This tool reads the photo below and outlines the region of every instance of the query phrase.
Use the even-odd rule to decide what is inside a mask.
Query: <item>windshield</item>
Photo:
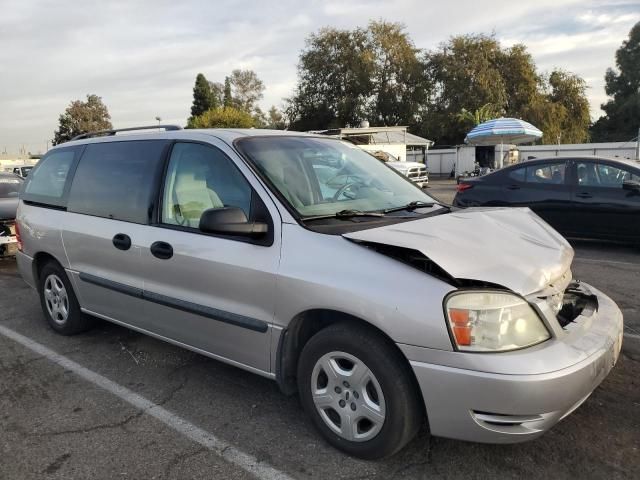
[[[15,177],[0,177],[0,198],[9,198],[18,197],[19,193],[23,180],[19,178]]]
[[[401,207],[411,202],[431,202],[435,201],[411,182],[355,145],[340,140],[309,137],[292,137],[245,137],[237,142],[238,148],[246,155],[298,213],[303,217],[334,214],[347,210],[374,212]]]

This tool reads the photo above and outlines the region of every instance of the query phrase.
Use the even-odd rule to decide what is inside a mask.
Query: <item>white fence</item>
[[[628,159],[635,159],[637,154],[637,142],[613,142],[609,143],[575,144],[547,145],[517,146],[519,161],[524,161],[536,158],[555,157],[568,157],[595,156]],[[466,145],[456,148],[427,150],[426,160],[427,168],[430,174],[436,176],[448,176],[455,166],[456,173],[473,170],[475,159],[475,147]]]
[[[574,144],[548,145],[521,146],[517,147],[520,153],[520,161],[525,161],[533,158],[579,156],[596,156],[613,158],[632,159],[636,157],[637,142],[612,142],[610,143]]]

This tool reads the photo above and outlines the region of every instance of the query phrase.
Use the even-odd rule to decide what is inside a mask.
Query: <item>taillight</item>
[[[15,235],[17,243],[17,247],[18,251],[22,252],[23,248],[22,242],[21,240],[19,224],[17,221],[15,224]]]
[[[474,186],[473,185],[469,183],[461,183],[457,184],[457,191],[460,192],[470,189]]]

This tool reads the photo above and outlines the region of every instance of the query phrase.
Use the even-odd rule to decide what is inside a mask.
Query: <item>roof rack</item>
[[[78,135],[72,138],[71,141],[91,138],[103,136],[113,136],[120,132],[132,131],[145,130],[154,130],[163,129],[166,131],[171,131],[182,130],[182,127],[177,125],[155,125],[153,126],[133,127],[118,129],[113,129],[90,132]]]

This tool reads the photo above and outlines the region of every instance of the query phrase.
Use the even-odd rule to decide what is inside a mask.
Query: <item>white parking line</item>
[[[622,261],[604,260],[594,259],[579,257],[574,257],[575,261],[598,264],[606,264],[604,265],[612,264],[630,266],[636,266],[636,267],[640,266],[640,262],[628,262]]]
[[[252,474],[260,479],[271,480],[289,480],[293,478],[265,463],[259,462],[255,457],[240,450],[234,446],[206,431],[196,426],[147,399],[93,371],[86,368],[62,355],[55,352],[35,341],[12,330],[0,325],[0,334],[16,342],[81,377],[91,383],[109,392],[160,421],[169,427],[217,454],[229,462]]]

